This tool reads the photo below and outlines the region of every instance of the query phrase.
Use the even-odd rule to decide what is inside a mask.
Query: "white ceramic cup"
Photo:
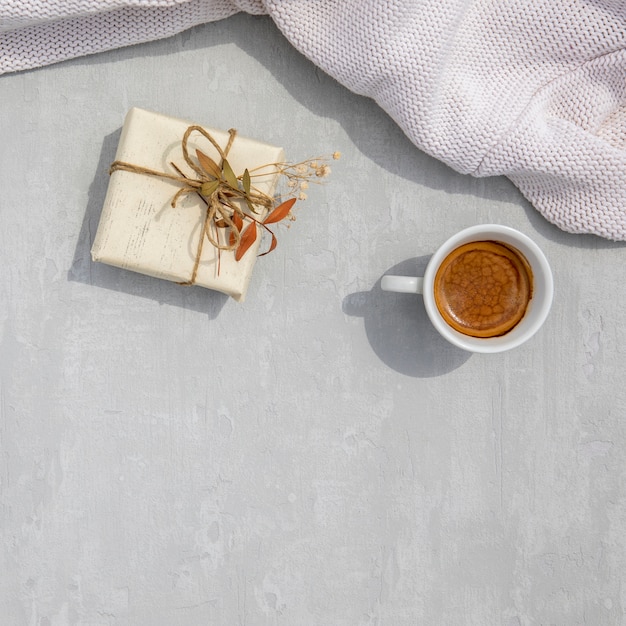
[[[423,277],[413,277],[386,275],[382,277],[381,286],[383,290],[405,293],[422,294],[426,311],[432,323],[438,332],[453,345],[468,351],[480,353],[497,353],[517,347],[532,337],[539,329],[547,317],[551,306],[554,290],[552,273],[546,257],[537,245],[526,235],[510,227],[492,224],[483,224],[464,229],[448,239],[433,255],[429,261]],[[486,338],[472,337],[459,332],[448,325],[440,313],[435,303],[434,288],[435,276],[440,265],[447,256],[458,247],[474,241],[498,241],[516,248],[526,259],[530,265],[533,276],[533,291],[531,299],[524,316],[516,326],[504,335]]]

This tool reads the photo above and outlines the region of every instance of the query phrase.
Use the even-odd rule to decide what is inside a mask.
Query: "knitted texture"
[[[476,176],[507,175],[530,202],[549,220],[568,232],[593,233],[609,239],[626,240],[626,4],[620,0],[524,0],[234,0],[0,0],[0,73],[31,68],[77,56],[168,36],[200,23],[224,18],[236,12],[268,13],[295,47],[350,90],[372,98],[396,121],[415,145],[458,171]]]

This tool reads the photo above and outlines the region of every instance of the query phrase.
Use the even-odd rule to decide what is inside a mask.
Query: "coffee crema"
[[[462,245],[451,252],[442,262],[435,277],[434,294],[437,307],[444,320],[457,331],[469,336],[486,338],[504,335],[516,326],[524,316],[533,292],[533,278],[529,263],[521,253],[511,246],[497,241],[477,241]]]

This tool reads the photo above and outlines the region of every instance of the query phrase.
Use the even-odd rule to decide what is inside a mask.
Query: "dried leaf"
[[[241,240],[239,245],[235,253],[235,260],[239,261],[247,251],[256,239],[257,233],[257,226],[256,222],[251,222],[245,229],[242,234]]]
[[[258,214],[258,210],[248,197],[244,197],[244,199],[249,210],[251,214]]]
[[[251,190],[251,183],[250,174],[247,168],[244,171],[242,178],[242,183],[244,191],[247,195],[249,195]]]
[[[228,184],[234,189],[238,189],[238,181],[230,165],[226,159],[224,159],[222,169],[224,178]]]
[[[223,219],[218,219],[220,220],[215,220],[215,226],[219,228],[224,228],[227,226],[227,222]]]
[[[196,150],[196,154],[201,167],[207,174],[219,179],[221,176],[221,171],[218,165],[209,157],[203,153],[199,150]]]
[[[200,189],[201,196],[208,198],[216,191],[219,186],[220,182],[219,180],[214,180],[214,181],[203,183]]]
[[[238,231],[242,232],[241,231],[243,227],[243,220],[240,214],[236,212],[232,215],[232,220],[236,227]]]
[[[275,223],[280,221],[286,217],[289,213],[296,201],[296,198],[292,198],[282,203],[270,212],[263,222],[266,224]]]
[[[277,239],[273,232],[268,229],[268,231],[271,235],[272,239],[271,244],[268,250],[258,256],[260,257],[270,253],[272,251],[276,248],[277,244]]]
[[[235,212],[231,218],[235,227],[240,234],[243,227],[243,219],[239,214]],[[236,236],[233,230],[230,235],[229,245],[234,245],[236,241]]]

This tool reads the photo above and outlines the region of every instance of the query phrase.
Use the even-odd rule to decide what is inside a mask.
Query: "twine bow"
[[[182,149],[184,160],[198,178],[187,177],[174,163],[169,163],[179,175],[176,175],[117,160],[112,163],[109,174],[119,170],[147,175],[174,181],[183,185],[175,194],[171,201],[171,206],[175,208],[179,199],[190,193],[198,194],[207,207],[206,213],[190,280],[182,284],[191,285],[195,283],[202,253],[205,236],[218,250],[234,250],[240,245],[243,220],[246,215],[240,205],[242,200],[253,213],[256,207],[268,208],[272,206],[272,198],[267,195],[251,189],[249,177],[244,174],[241,189],[239,182],[228,162],[227,157],[236,137],[237,130],[229,129],[229,138],[226,146],[223,150],[207,130],[197,125],[191,125],[186,130],[182,139]],[[197,132],[204,136],[214,147],[220,156],[219,165],[199,150],[196,150],[197,162],[190,158],[188,144],[192,132]],[[219,241],[219,229],[230,228],[230,236],[225,244]],[[212,232],[212,225],[215,229],[216,237]]]

